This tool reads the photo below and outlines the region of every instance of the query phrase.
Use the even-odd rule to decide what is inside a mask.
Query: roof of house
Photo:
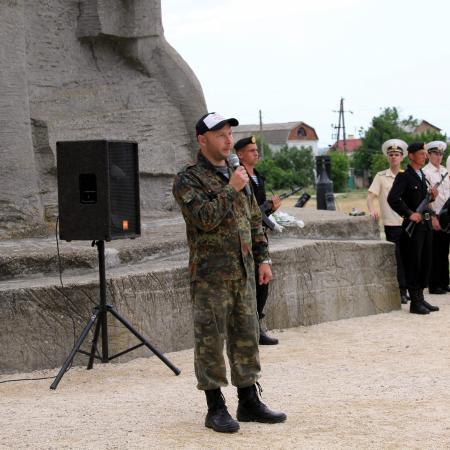
[[[352,153],[354,151],[362,145],[362,139],[346,139],[346,145],[347,151],[348,153]],[[330,148],[340,150],[344,151],[344,140],[339,140]]]
[[[438,127],[425,120],[419,120],[417,126],[409,125],[402,125],[401,128],[408,133],[409,133],[413,134],[419,127],[423,125],[428,128],[432,128],[438,131],[438,132],[442,130]]]
[[[291,131],[297,127],[302,126],[311,130],[312,140],[318,140],[318,138],[314,128],[303,122],[286,122],[284,123],[270,123],[264,124],[262,129],[265,142],[274,145],[283,145],[288,142]],[[240,125],[232,129],[235,140],[248,136],[252,134],[256,135],[260,135],[260,124],[247,124],[245,125]],[[303,139],[308,139],[307,137],[303,137]]]

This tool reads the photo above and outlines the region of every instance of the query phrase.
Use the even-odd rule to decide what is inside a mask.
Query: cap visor
[[[230,118],[222,121],[218,123],[213,127],[209,130],[211,131],[215,131],[220,129],[224,127],[227,123],[231,126],[238,126],[239,124],[238,120],[234,118]]]

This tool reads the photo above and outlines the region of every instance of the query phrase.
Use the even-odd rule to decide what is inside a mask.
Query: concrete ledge
[[[299,241],[292,238],[271,243],[274,266],[274,279],[272,283],[267,309],[266,321],[269,328],[287,328],[385,312],[400,308],[400,298],[395,272],[396,263],[393,244],[382,241]]]
[[[271,233],[273,238],[292,236],[302,239],[345,239],[376,240],[380,239],[378,223],[367,216],[351,216],[341,212],[298,208],[292,207],[283,207],[282,211],[294,217],[298,220],[302,220],[305,224],[304,228],[294,227],[287,227],[281,234],[275,233]]]
[[[184,222],[179,213],[169,213],[165,212],[158,215],[142,217],[142,236],[134,240],[116,240],[106,244],[106,259],[109,267],[139,263],[149,259],[157,259],[171,254],[187,247]],[[282,210],[306,223],[304,228],[288,227],[280,234],[271,234],[270,239],[277,240],[292,237],[303,239],[348,239],[379,240],[378,224],[366,216],[352,217],[340,212],[287,207]],[[24,275],[37,276],[59,272],[55,235],[44,238],[13,240],[0,240],[0,280],[5,280],[23,277]],[[63,241],[59,243],[63,272],[97,268],[97,253],[92,248],[89,241],[79,241],[67,242]]]
[[[275,278],[267,311],[268,327],[284,328],[388,311],[401,307],[395,275],[394,245],[380,241],[306,241],[285,238],[276,240],[271,244]],[[71,349],[74,340],[89,319],[92,306],[98,302],[97,272],[91,271],[83,274],[71,274],[64,277],[65,287],[61,288],[57,276],[18,279],[0,282],[0,320],[3,325],[0,329],[0,373],[59,367]],[[132,265],[112,268],[107,271],[107,300],[162,352],[174,351],[193,347],[193,338],[186,251],[182,249],[179,253],[163,258]],[[111,318],[109,327],[111,355],[135,344],[135,338],[125,329]],[[150,351],[141,348],[116,360],[121,361],[139,356],[149,355]],[[87,358],[81,355],[76,357],[75,364],[85,364]],[[85,349],[90,345],[87,339]]]

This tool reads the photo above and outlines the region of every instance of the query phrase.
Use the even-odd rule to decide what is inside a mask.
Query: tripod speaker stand
[[[106,288],[105,265],[104,240],[93,241],[92,246],[97,245],[99,265],[100,297],[100,304],[95,307],[92,316],[80,335],[73,348],[50,387],[50,389],[56,389],[61,379],[70,366],[77,352],[87,355],[89,358],[87,369],[89,370],[93,368],[95,358],[100,359],[102,363],[106,363],[116,358],[145,345],[151,351],[161,360],[178,376],[181,371],[175,366],[163,355],[124,318],[115,310],[113,306],[106,303]],[[108,312],[125,326],[141,343],[112,356],[109,356],[108,349],[108,341],[107,318]],[[83,351],[80,348],[94,324],[96,324],[90,352]],[[96,356],[98,338],[101,330],[101,356]]]

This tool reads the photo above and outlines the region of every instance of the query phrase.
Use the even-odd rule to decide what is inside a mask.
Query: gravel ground
[[[242,423],[239,433],[231,435],[221,434],[205,428],[203,424],[206,407],[203,392],[196,391],[192,350],[167,354],[168,358],[182,370],[181,375],[176,376],[157,358],[137,359],[126,364],[98,364],[90,371],[76,367],[66,373],[56,391],[49,390],[51,380],[13,382],[0,384],[0,449],[333,449],[450,449],[450,295],[428,296],[428,300],[440,306],[442,311],[423,316],[408,314],[406,306],[400,311],[273,332],[280,340],[279,346],[261,347],[263,400],[272,408],[283,410],[289,416],[286,423],[273,425]],[[32,378],[55,375],[55,370],[0,376],[0,381],[25,377]],[[237,402],[235,389],[231,386],[223,389],[231,414],[235,414]]]

